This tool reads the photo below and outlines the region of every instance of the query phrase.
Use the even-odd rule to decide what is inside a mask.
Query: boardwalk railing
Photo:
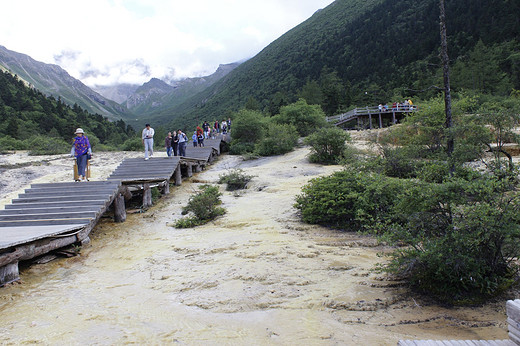
[[[415,112],[418,110],[418,107],[414,105],[400,105],[393,108],[384,108],[380,109],[379,106],[372,107],[356,108],[348,112],[333,116],[327,117],[327,121],[333,123],[337,126],[348,122],[352,120],[357,119],[368,116],[370,119],[370,125],[371,123],[371,116],[379,115],[380,117],[379,125],[382,127],[381,115],[393,114],[392,123],[396,124],[396,114]]]

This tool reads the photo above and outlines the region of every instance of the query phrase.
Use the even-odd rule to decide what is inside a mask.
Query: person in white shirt
[[[149,160],[149,156],[153,156],[153,143],[154,129],[150,127],[150,124],[146,124],[145,127],[142,132],[142,140],[144,145],[145,151],[145,160]]]
[[[178,133],[179,156],[186,156],[186,147],[188,140],[188,139],[185,133],[184,134],[180,128],[177,133]]]

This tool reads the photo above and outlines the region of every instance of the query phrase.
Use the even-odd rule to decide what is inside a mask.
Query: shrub
[[[244,143],[256,143],[263,137],[264,133],[264,128],[266,124],[265,119],[262,113],[258,111],[248,110],[241,110],[234,116],[234,120],[232,126],[233,140],[237,142]]]
[[[221,194],[216,186],[202,185],[204,186],[200,186],[200,192],[190,197],[187,205],[183,208],[182,213],[184,215],[190,213],[193,214],[176,222],[175,227],[180,228],[190,227],[204,224],[225,213],[225,209],[217,206],[221,204],[220,198]]]
[[[132,138],[128,139],[123,143],[122,148],[123,151],[139,151],[144,150],[142,140],[143,139],[135,137],[137,138]]]
[[[300,99],[296,102],[280,108],[280,113],[272,118],[273,121],[282,124],[286,124],[293,125],[301,136],[303,137],[307,136],[320,128],[327,126],[326,118],[325,114],[319,105],[308,105],[304,99]]]
[[[372,171],[349,167],[328,177],[313,179],[296,199],[295,207],[300,210],[303,221],[354,231],[374,232],[384,240],[399,246],[390,256],[392,260],[384,269],[408,280],[412,287],[445,303],[474,303],[499,293],[513,283],[513,279],[518,270],[515,260],[520,254],[520,195],[516,188],[518,184],[516,173],[512,173],[507,177],[499,177],[459,168],[451,178],[447,173],[447,163],[422,162],[417,176],[428,180],[394,178]]]
[[[317,131],[306,138],[304,143],[311,146],[311,151],[310,160],[311,162],[327,164],[334,164],[340,162],[343,157],[346,147],[346,141],[350,141],[350,135],[343,130],[335,127],[330,128],[323,128]]]
[[[232,191],[241,189],[245,189],[249,182],[254,177],[251,175],[247,175],[240,169],[233,169],[228,174],[220,175],[218,183],[221,184],[227,184],[226,189],[228,191]]]
[[[303,221],[314,224],[320,224],[353,231],[373,231],[378,232],[382,225],[394,218],[392,211],[403,185],[407,183],[397,179],[386,177],[380,174],[361,172],[356,169],[346,168],[345,170],[335,173],[331,176],[313,179],[302,189],[302,193],[296,197],[295,207],[300,210]]]
[[[59,138],[40,136],[36,136],[29,139],[25,140],[27,147],[29,150],[29,155],[49,155],[64,154],[70,152],[73,144],[69,144],[64,140]]]
[[[230,154],[235,155],[243,155],[247,153],[251,153],[253,152],[255,147],[254,143],[243,143],[237,140],[232,140],[230,146]]]
[[[7,135],[3,137],[0,137],[0,153],[9,150],[26,150],[27,146],[25,142],[14,138],[8,135]]]
[[[389,238],[406,246],[395,251],[392,255],[392,261],[387,268],[388,271],[407,277],[411,285],[421,291],[449,303],[473,303],[498,293],[513,283],[512,279],[517,270],[514,260],[520,253],[518,242],[520,235],[519,193],[511,191],[511,183],[491,176],[482,176],[471,181],[455,178],[442,184],[425,183],[409,185],[400,197],[400,201],[395,207],[395,212],[404,216],[402,224],[393,224],[386,233]]]
[[[266,135],[255,145],[255,152],[262,156],[280,155],[291,151],[296,145],[298,141],[298,134],[294,126],[285,124],[279,124],[269,123]]]

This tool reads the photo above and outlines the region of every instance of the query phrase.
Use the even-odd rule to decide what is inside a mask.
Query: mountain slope
[[[62,100],[71,106],[77,104],[84,109],[91,113],[105,116],[112,119],[126,118],[129,114],[125,109],[115,102],[107,99],[91,89],[78,80],[70,76],[67,72],[57,65],[47,64],[37,61],[26,55],[9,50],[0,45],[0,65],[7,69],[29,83],[36,88],[47,95],[51,95]]]
[[[385,102],[396,93],[414,94],[411,89],[426,88],[438,80],[435,75],[439,68],[437,56],[439,47],[439,17],[438,0],[337,0],[326,8],[317,12],[313,16],[272,43],[256,56],[243,64],[211,87],[180,105],[169,110],[159,112],[156,116],[179,115],[172,125],[189,124],[242,108],[250,96],[259,101],[262,109],[267,109],[275,103],[281,104],[294,101],[300,89],[310,80],[320,81],[328,73],[333,72],[341,85],[344,100],[340,106],[345,108],[357,103],[361,105],[381,99]],[[452,0],[447,3],[449,44],[450,56],[454,62],[465,57],[482,40],[488,48],[509,41],[516,41],[520,34],[520,2],[496,0],[475,0],[470,2],[463,0]],[[515,62],[504,61],[498,66],[505,71],[511,70]],[[372,100],[364,96],[372,94]]]
[[[224,77],[241,64],[239,63],[232,63],[230,64],[221,64],[215,72],[209,76],[190,78],[171,82],[171,85],[154,78],[137,89],[122,105],[127,107],[136,117],[157,123],[156,118],[152,115],[159,113],[164,110],[168,110],[183,103],[194,95],[198,94],[214,84]]]

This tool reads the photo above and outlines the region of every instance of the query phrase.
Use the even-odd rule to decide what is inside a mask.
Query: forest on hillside
[[[60,98],[48,97],[36,89],[30,88],[16,76],[4,71],[0,76],[0,153],[9,150],[28,150],[34,154],[50,154],[67,153],[70,149],[72,139],[76,128],[80,127],[84,129],[93,147],[98,150],[114,150],[120,148],[127,140],[135,135],[135,131],[122,120],[112,122],[98,114],[91,114],[84,110],[76,104],[71,107],[65,104]]]
[[[338,0],[272,43],[256,56],[243,64],[213,86],[182,104],[156,116],[174,127],[190,125],[205,120],[228,115],[253,103],[260,110],[270,116],[278,114],[280,108],[296,101],[302,96],[309,104],[320,104],[327,115],[339,114],[357,106],[375,105],[409,98],[426,100],[439,94],[442,83],[442,74],[439,56],[439,5],[437,0],[401,0],[397,1],[379,0],[366,1],[350,0]],[[507,96],[520,88],[520,3],[513,1],[474,1],[454,0],[447,2],[448,49],[451,60],[453,90]]]

